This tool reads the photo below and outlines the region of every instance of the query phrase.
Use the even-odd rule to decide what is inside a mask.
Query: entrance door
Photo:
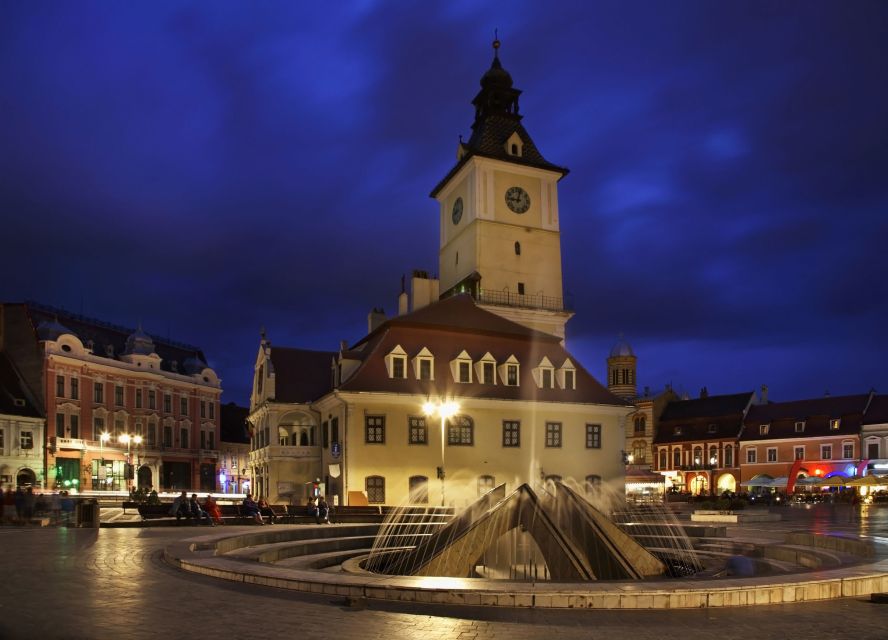
[[[151,469],[147,466],[143,466],[138,469],[137,478],[137,485],[139,489],[149,489],[153,486]]]
[[[79,489],[80,473],[80,463],[79,459],[67,458],[56,458],[56,476],[55,483],[57,488],[64,490]]]
[[[36,486],[36,475],[33,470],[27,468],[23,468],[16,474],[16,482],[17,486],[25,487],[30,486]]]

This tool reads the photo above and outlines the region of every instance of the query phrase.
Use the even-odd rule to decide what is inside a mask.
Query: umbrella
[[[847,486],[848,479],[844,477],[839,475],[835,475],[824,479],[819,486],[824,487],[834,487]]]
[[[807,476],[809,477],[799,478],[796,482],[796,486],[814,486],[819,485],[823,482],[820,478],[813,476]]]
[[[888,485],[888,477],[880,477],[872,475],[868,475],[849,481],[846,486],[858,487],[871,486]]]
[[[778,488],[786,488],[788,481],[788,477],[779,477],[773,479],[768,486]]]

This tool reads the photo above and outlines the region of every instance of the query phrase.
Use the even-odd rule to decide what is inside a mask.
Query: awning
[[[787,486],[788,478],[786,477],[777,477],[779,478],[774,478],[769,486],[777,488],[784,488]]]
[[[819,486],[824,487],[834,487],[847,486],[849,479],[843,476],[839,475],[835,475],[824,479]]]
[[[858,487],[869,486],[875,486],[888,485],[888,476],[881,477],[872,475],[868,475],[848,481],[846,486]]]
[[[766,474],[760,474],[748,480],[740,483],[740,486],[753,487],[768,487],[773,486],[772,484],[773,478]]]

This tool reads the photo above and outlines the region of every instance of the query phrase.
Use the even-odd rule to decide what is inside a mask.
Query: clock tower
[[[470,138],[458,144],[456,164],[430,194],[440,206],[440,235],[439,268],[442,297],[469,292],[483,308],[528,327],[564,338],[566,323],[573,314],[565,304],[563,290],[557,191],[557,182],[568,173],[567,169],[550,163],[544,158],[521,123],[518,101],[521,91],[513,87],[513,80],[498,58],[499,41],[495,39],[493,63],[480,80],[481,89],[473,100],[475,115]]]

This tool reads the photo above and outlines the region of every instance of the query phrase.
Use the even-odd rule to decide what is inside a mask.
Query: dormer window
[[[796,421],[794,427],[795,432],[798,433],[803,433],[805,430],[805,421]]]
[[[523,154],[523,147],[524,143],[518,133],[514,132],[507,140],[505,144],[505,150],[508,155],[517,157],[521,157]]]
[[[576,389],[576,369],[570,359],[566,359],[559,369],[556,372],[556,380],[559,387],[563,389]]]
[[[829,426],[830,430],[838,430],[840,427],[840,419],[830,419]]]
[[[510,355],[508,359],[503,364],[499,366],[499,376],[506,386],[519,386],[519,364],[514,355]]]
[[[464,349],[455,359],[451,361],[451,369],[454,380],[459,383],[472,383],[472,359]]]
[[[678,426],[674,427],[674,435],[677,436],[681,436],[682,434],[682,428],[681,426]]]
[[[425,346],[413,359],[414,376],[419,380],[434,380],[434,358],[432,354]]]
[[[386,367],[389,378],[396,379],[402,379],[406,378],[406,370],[407,354],[400,345],[396,345],[389,353],[386,357]]]
[[[762,435],[767,435],[769,432],[769,424],[761,424],[759,427],[759,434]]]
[[[708,427],[708,434],[712,434],[716,433],[717,429],[717,425],[715,424],[709,424]]]
[[[496,384],[496,361],[491,354],[488,352],[483,355],[481,359],[474,363],[474,373],[476,381],[483,384]]]
[[[534,380],[539,388],[549,389],[554,387],[554,367],[549,359],[544,356],[538,365],[533,371]]]

